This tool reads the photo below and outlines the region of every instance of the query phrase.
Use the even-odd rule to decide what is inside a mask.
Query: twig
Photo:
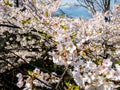
[[[13,64],[6,60],[1,57],[0,58],[0,59],[6,62],[12,66],[12,67],[17,69],[22,73],[26,74],[31,77],[33,77],[29,74],[27,73],[29,72],[24,72],[20,69],[15,67]],[[45,85],[49,87],[54,88],[50,85],[49,85],[43,81],[39,79],[36,77],[34,78],[36,79]]]
[[[23,60],[25,63],[35,68],[39,68],[40,70],[50,73],[52,72],[49,71],[41,68],[28,63],[25,59],[14,53],[15,52],[9,51],[12,53],[16,56]],[[60,77],[60,76],[53,74],[55,76]],[[44,58],[43,59],[44,61]]]
[[[18,26],[14,25],[3,24],[0,24],[0,26],[8,27],[13,28],[17,28],[22,29]]]
[[[58,88],[62,81],[67,71],[69,66],[66,66],[65,70],[62,75],[58,83],[55,88],[55,90],[58,90]]]

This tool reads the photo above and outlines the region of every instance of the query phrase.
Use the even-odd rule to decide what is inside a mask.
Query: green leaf
[[[118,50],[114,47],[109,48],[112,50],[110,51],[114,51]]]
[[[68,86],[69,88],[70,82],[70,81],[66,82],[65,81],[66,86]]]
[[[7,5],[11,7],[14,5],[9,1],[9,0],[4,2],[6,6]]]
[[[67,30],[69,27],[66,25],[61,25],[60,27],[65,30]]]
[[[76,32],[72,34],[71,37],[73,39],[76,37],[77,33]]]
[[[51,36],[41,31],[37,32],[39,33],[39,35],[44,37],[48,39],[52,38],[51,37]]]
[[[33,75],[33,71],[29,70],[28,69],[28,74],[31,75]]]
[[[30,24],[31,20],[31,18],[27,18],[29,19],[21,20],[21,22],[23,25],[27,23]]]
[[[45,13],[45,16],[48,17],[49,16],[48,9]]]
[[[80,87],[78,86],[74,86],[74,89],[72,90],[80,90]]]
[[[70,83],[70,81],[66,82],[65,83],[68,88],[68,90],[80,90],[80,87],[74,84]]]
[[[120,60],[116,60],[118,61],[115,63],[120,65]]]

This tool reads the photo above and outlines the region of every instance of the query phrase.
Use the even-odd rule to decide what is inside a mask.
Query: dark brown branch
[[[69,66],[66,66],[65,70],[62,75],[58,83],[55,88],[57,90],[58,90],[58,88],[62,81],[64,77],[67,72]]]
[[[0,26],[13,28],[17,28],[22,29],[18,26],[14,25],[3,24],[0,24]]]
[[[16,0],[16,7],[19,7],[19,0]]]

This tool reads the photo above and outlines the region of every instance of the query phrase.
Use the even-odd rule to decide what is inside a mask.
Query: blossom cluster
[[[23,88],[23,90],[33,90],[34,88],[34,86],[39,87],[45,87],[50,89],[52,87],[50,85],[54,83],[58,83],[59,82],[59,78],[55,76],[58,75],[54,72],[50,73],[52,74],[42,72],[42,71],[39,70],[41,69],[36,68],[32,71],[34,72],[29,72],[29,75],[23,75],[22,73],[18,73],[16,76],[18,79],[17,86],[20,88],[24,87]]]
[[[53,35],[57,48],[50,53],[53,57],[53,62],[59,65],[69,65],[74,67],[70,72],[74,79],[77,84],[78,85],[86,90],[93,90],[92,86],[93,87],[94,87],[98,90],[98,89],[103,90],[112,90],[118,87],[119,87],[119,83],[117,84],[114,82],[118,82],[120,81],[120,77],[119,69],[120,65],[116,63],[119,59],[120,58],[119,55],[120,55],[119,50],[120,52],[119,45],[119,41],[120,35],[119,37],[120,32],[119,30],[120,28],[117,22],[111,21],[113,22],[109,23],[104,22],[104,21],[101,14],[99,13],[98,12],[98,16],[91,20],[87,21],[81,21],[77,19],[77,27],[74,26],[76,23],[74,19],[69,25],[69,22],[65,23],[64,21],[64,25],[67,25],[63,28],[60,27]],[[75,28],[70,28],[73,26]],[[66,27],[68,28],[66,29],[65,27]],[[117,26],[117,30],[116,28]]]
[[[89,88],[96,87],[97,89],[101,87],[101,89],[99,90],[112,90],[120,86],[118,84],[117,86],[114,82],[120,81],[120,74],[119,69],[120,71],[120,65],[117,64],[116,63],[114,68],[112,68],[113,63],[109,60],[111,59],[107,59],[103,60],[103,61],[101,65],[97,65],[93,62],[91,61],[87,61],[81,60],[75,64],[74,69],[72,72],[74,79],[78,85],[82,87],[87,90],[93,90]]]
[[[52,26],[57,29],[54,29],[52,35],[56,45],[57,49],[54,50],[49,54],[53,56],[53,62],[57,64],[58,65],[65,65],[65,66],[69,65],[75,67],[71,69],[70,72],[74,79],[77,84],[78,85],[86,90],[93,90],[92,86],[93,87],[97,89],[104,90],[112,90],[119,87],[120,76],[119,69],[120,65],[116,63],[119,62],[119,58],[120,52],[119,54],[120,48],[120,33],[119,29],[120,29],[118,21],[119,22],[120,22],[118,18],[118,20],[113,19],[115,18],[113,15],[111,22],[105,22],[103,18],[104,18],[102,13],[97,13],[95,17],[92,19],[87,21],[83,20],[75,19],[62,19],[60,22],[60,23],[58,21],[54,23],[59,23],[58,25]]]

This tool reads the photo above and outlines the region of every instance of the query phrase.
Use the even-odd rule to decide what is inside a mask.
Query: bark
[[[110,9],[110,0],[106,0],[106,2],[104,6],[105,6],[105,8],[104,12],[111,10]]]
[[[91,11],[93,15],[95,14],[97,10],[96,7],[96,5],[98,9],[99,8],[101,10],[105,13],[105,12],[110,10],[110,0],[78,0],[78,1],[81,6],[86,8]]]
[[[16,7],[19,7],[19,0],[16,0]]]

